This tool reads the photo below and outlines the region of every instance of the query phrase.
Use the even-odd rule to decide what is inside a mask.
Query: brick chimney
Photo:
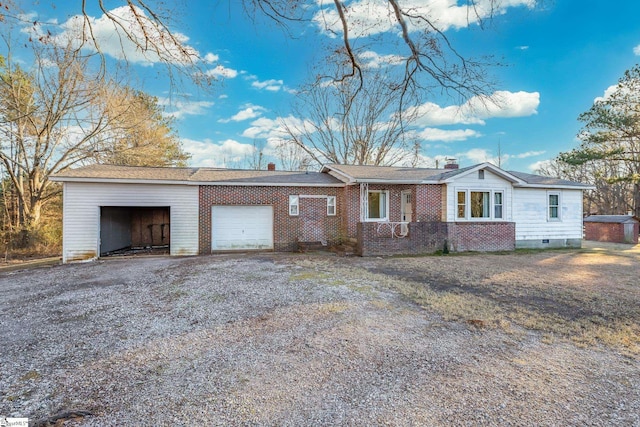
[[[455,158],[448,158],[445,160],[448,162],[444,165],[444,169],[452,170],[459,169],[459,166]]]
[[[271,162],[267,164],[268,171],[274,171],[276,170],[276,166],[275,163]]]

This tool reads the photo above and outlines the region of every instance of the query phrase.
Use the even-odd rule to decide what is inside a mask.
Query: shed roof
[[[636,223],[640,222],[638,218],[632,215],[592,215],[585,218],[583,222],[600,223]]]

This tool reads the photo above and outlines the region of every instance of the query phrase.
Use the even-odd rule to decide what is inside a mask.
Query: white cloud
[[[509,7],[525,6],[531,8],[535,6],[536,0],[507,0],[500,2],[493,11],[492,4],[496,4],[490,0],[480,0],[471,5],[464,4],[458,5],[458,0],[407,0],[402,3],[404,10],[408,10],[414,16],[419,15],[428,16],[436,27],[441,31],[464,28],[492,15],[504,14]],[[355,37],[363,37],[390,32],[399,33],[399,28],[394,16],[394,10],[385,2],[372,2],[368,0],[358,0],[349,4],[345,11],[346,17],[350,27],[350,36]],[[318,11],[313,18],[314,23],[330,37],[336,37],[342,33],[342,26],[338,13],[332,5]],[[409,32],[424,30],[424,21],[407,19]]]
[[[218,61],[219,60],[219,56],[210,52],[204,56],[203,60],[208,63],[214,63]]]
[[[228,119],[220,119],[219,122],[223,123],[227,123],[233,121],[238,122],[255,118],[261,116],[264,111],[266,111],[266,108],[260,106],[252,105],[248,105],[237,113]]]
[[[177,32],[173,32],[174,39],[162,28],[148,18],[143,10],[134,6],[135,14],[129,6],[122,6],[109,11],[111,18],[103,14],[100,18],[91,17],[87,18],[92,30],[92,35],[88,34],[85,18],[79,15],[73,16],[61,24],[62,31],[49,37],[51,42],[63,45],[72,42],[76,47],[94,51],[99,50],[104,54],[114,58],[144,65],[151,65],[162,61],[179,64],[185,64],[197,61],[199,57],[197,50],[187,44],[189,38],[184,34]],[[22,30],[40,36],[46,36],[46,32],[38,25],[31,25]],[[140,49],[144,45],[147,49]]]
[[[640,45],[638,45],[633,48],[633,52],[636,56],[640,56]]]
[[[603,102],[607,100],[618,90],[618,86],[616,85],[612,85],[605,89],[605,90],[602,97],[597,97],[594,99],[594,103],[599,102]]]
[[[538,171],[543,168],[547,168],[551,165],[552,161],[553,160],[541,160],[543,161],[539,161],[535,162],[528,166],[528,169],[534,172]]]
[[[498,118],[522,117],[537,114],[537,108],[540,102],[540,96],[538,92],[523,92],[497,91],[489,97],[474,96],[462,105],[442,107],[434,103],[428,102],[420,106],[409,108],[408,115],[417,114],[417,124],[423,126],[462,124],[477,124],[484,125],[486,119]]]
[[[178,119],[180,119],[188,115],[203,115],[207,113],[208,108],[214,105],[214,103],[209,101],[200,101],[178,100],[162,97],[158,97],[158,104],[167,107],[166,115]]]
[[[447,130],[435,128],[424,128],[418,134],[419,138],[424,141],[441,141],[446,142],[467,140],[467,139],[480,136],[482,135],[472,129]]]
[[[470,161],[475,164],[478,163],[489,162],[494,164],[498,164],[498,158],[490,154],[489,150],[478,148],[474,148],[464,152],[458,153],[453,156],[459,159],[466,159]]]
[[[523,153],[512,155],[507,155],[509,159],[510,158],[522,159],[532,157],[538,156],[546,153],[546,151],[528,151]]]
[[[258,89],[263,89],[269,91],[279,91],[284,88],[284,84],[282,80],[269,79],[271,80],[261,81],[256,80],[251,83],[251,86]]]
[[[371,51],[367,51],[358,55],[363,62],[366,68],[380,68],[386,66],[392,65],[396,65],[400,64],[404,62],[405,58],[399,55],[381,55],[375,52]]]
[[[189,152],[192,156],[190,162],[191,166],[212,167],[227,167],[228,164],[235,164],[240,163],[253,154],[255,147],[250,144],[244,144],[234,140],[230,139],[216,143],[209,139],[201,141],[189,139],[182,139],[182,145],[185,151]]]
[[[232,68],[227,68],[222,65],[217,65],[215,68],[207,70],[205,73],[208,77],[219,78],[227,78],[229,79],[237,77],[238,73],[237,70],[231,69]]]

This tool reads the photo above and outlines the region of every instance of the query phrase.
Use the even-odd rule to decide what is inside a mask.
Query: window
[[[455,215],[456,219],[481,220],[504,220],[504,191],[497,190],[481,191],[465,190],[456,190],[456,211]]]
[[[466,192],[464,191],[460,191],[458,192],[457,193],[457,213],[456,217],[459,218],[465,218],[466,216]]]
[[[330,216],[335,216],[336,214],[336,196],[327,196],[327,215]]]
[[[388,220],[388,192],[384,191],[369,191],[367,196],[368,206],[367,215],[367,219],[372,220]]]
[[[292,216],[298,216],[299,214],[299,196],[297,195],[290,195],[289,198],[289,215]]]
[[[480,180],[484,180],[485,178],[485,171],[483,170],[479,170],[478,173],[478,179]]]
[[[559,193],[548,193],[548,216],[549,220],[559,220],[560,218],[559,214],[560,214],[559,208],[560,206],[560,197]]]
[[[471,218],[490,218],[490,192],[480,192],[470,191],[470,196]]]
[[[503,193],[501,192],[495,192],[494,195],[494,218],[497,219],[502,219],[503,217]]]

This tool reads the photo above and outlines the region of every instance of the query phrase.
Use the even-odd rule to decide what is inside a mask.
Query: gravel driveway
[[[46,425],[46,421],[86,426],[125,425],[495,425],[585,425],[640,426],[640,365],[637,357],[599,346],[580,347],[562,340],[549,342],[539,333],[526,330],[514,333],[448,320],[371,279],[365,272],[378,269],[383,260],[339,257],[330,255],[266,254],[179,258],[140,258],[116,259],[0,274],[0,416],[29,417],[33,424]]]

